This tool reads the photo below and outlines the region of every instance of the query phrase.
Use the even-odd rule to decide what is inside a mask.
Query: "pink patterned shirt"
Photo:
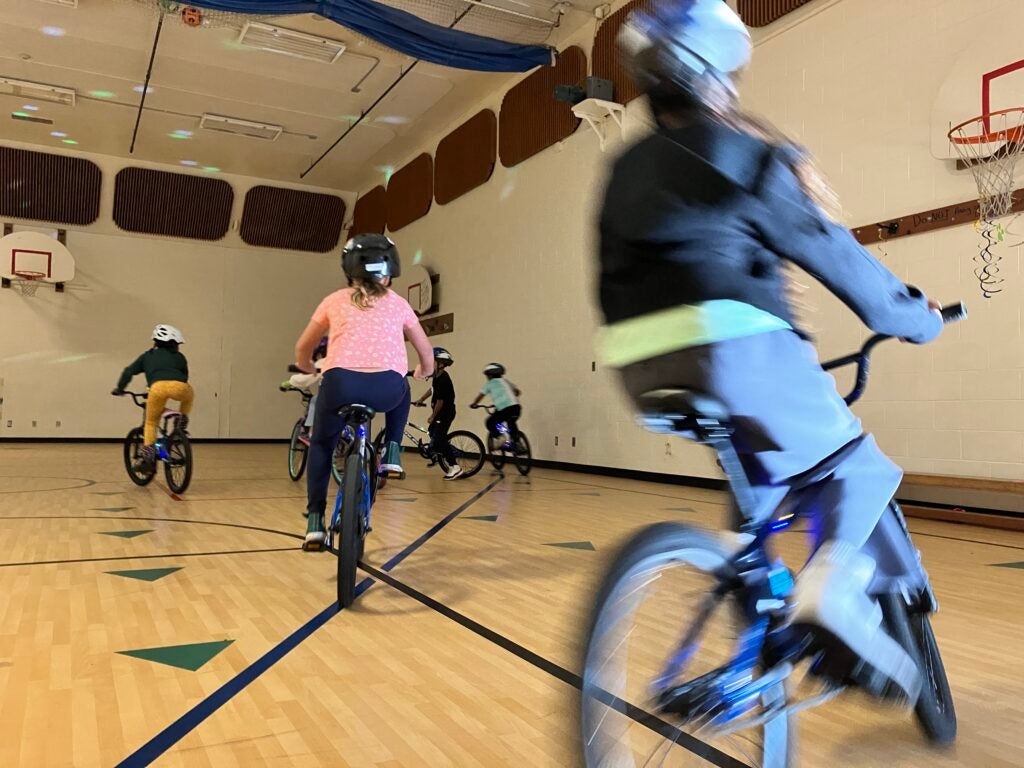
[[[418,319],[407,301],[391,290],[381,297],[367,310],[362,310],[352,303],[353,288],[346,288],[328,295],[315,310],[312,320],[318,324],[328,326],[328,351],[322,368],[323,372],[336,368],[393,370],[405,376],[409,370],[404,331],[418,324]]]

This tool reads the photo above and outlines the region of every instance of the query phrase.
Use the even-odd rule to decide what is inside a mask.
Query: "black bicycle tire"
[[[338,545],[337,567],[338,603],[343,608],[347,608],[354,602],[357,573],[357,566],[360,556],[360,544],[359,505],[362,494],[362,486],[363,458],[358,451],[349,451],[345,461],[345,481],[342,486],[342,502],[340,514],[340,526]]]
[[[156,475],[156,468],[154,463],[151,471],[146,475],[135,473],[134,464],[137,459],[137,451],[132,450],[136,443],[143,444],[144,436],[144,430],[140,427],[136,427],[129,431],[124,440],[123,452],[125,468],[129,477],[135,485],[141,486],[145,486],[152,482]]]
[[[607,628],[600,625],[609,621],[606,609],[614,608],[618,585],[637,567],[653,557],[690,550],[701,550],[712,554],[722,562],[714,571],[716,577],[724,583],[734,582],[737,575],[724,540],[707,531],[678,523],[666,522],[647,526],[628,539],[613,556],[596,593],[587,622],[579,668],[583,671],[581,677],[580,716],[578,722],[580,730],[577,736],[581,739],[582,765],[597,765],[601,763],[588,761],[592,750],[598,749],[597,740],[588,731],[588,725],[593,725],[592,713],[587,711],[588,702],[602,698],[600,686],[595,683],[589,662],[595,640]],[[790,756],[796,753],[796,718],[787,717],[785,732],[785,749]]]
[[[467,478],[471,477],[478,473],[483,467],[487,454],[482,440],[473,432],[466,430],[456,430],[448,434],[449,445],[455,438],[466,438],[474,444],[478,450],[478,456],[473,465],[470,467],[460,461],[461,456],[456,456],[457,461],[463,470],[462,477]]]
[[[527,476],[532,468],[532,453],[529,441],[525,433],[520,432],[519,436],[526,447],[525,455],[517,453],[514,461],[517,469],[522,476]]]
[[[929,742],[935,745],[949,745],[955,741],[957,732],[957,719],[951,691],[939,650],[930,623],[929,615],[922,611],[911,612],[900,595],[883,595],[882,603],[887,625],[894,638],[907,650],[918,665],[923,677],[922,686],[914,711],[916,720]]]
[[[296,423],[293,428],[289,444],[289,476],[293,482],[297,482],[301,479],[305,471],[308,460],[308,446],[302,443],[299,438],[304,428],[305,419],[301,418]],[[296,451],[296,445],[302,445],[301,453],[302,455],[298,470],[293,470],[293,464],[292,457]]]
[[[167,439],[167,449],[169,455],[175,443],[181,444],[185,467],[184,479],[180,484],[175,481],[173,474],[174,468],[169,460],[164,462],[165,481],[172,492],[179,495],[185,493],[190,484],[193,472],[193,457],[190,439],[182,431],[175,429]]]
[[[487,448],[490,458],[491,463],[495,470],[501,471],[506,463],[507,459],[502,448],[499,447],[497,450],[492,450],[492,445],[493,439],[488,435],[487,444]]]

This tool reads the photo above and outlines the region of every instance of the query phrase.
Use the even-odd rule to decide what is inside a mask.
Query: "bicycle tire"
[[[901,595],[885,595],[881,598],[888,628],[893,636],[916,661],[923,677],[923,684],[914,710],[916,720],[929,742],[935,745],[950,745],[955,741],[957,732],[957,719],[951,691],[939,650],[930,623],[929,615],[923,611],[910,611]]]
[[[305,471],[308,459],[308,447],[300,440],[305,424],[305,419],[303,418],[297,421],[293,428],[289,444],[289,476],[291,480],[296,482],[301,479]]]
[[[345,469],[341,492],[342,498],[337,563],[337,584],[339,605],[343,608],[349,607],[354,602],[358,563],[361,553],[360,517],[364,490],[363,486],[365,466],[363,457],[356,451],[351,451],[345,459]]]
[[[478,473],[484,465],[486,454],[482,440],[472,432],[464,430],[457,430],[448,434],[449,443],[455,453],[456,461],[463,470],[462,477],[467,478],[471,477]],[[458,442],[462,442],[464,447],[459,447]]]
[[[496,450],[494,446],[495,439],[488,434],[488,452],[491,463],[495,470],[500,471],[502,470],[507,460],[504,450],[499,446]]]
[[[332,456],[331,475],[337,484],[341,487],[345,466],[345,457],[348,446],[348,442],[341,436]]]
[[[146,486],[156,477],[156,468],[155,463],[150,470],[145,472],[137,472],[134,466],[138,458],[139,450],[144,444],[144,430],[140,427],[136,427],[127,434],[124,441],[123,454],[125,467],[129,477],[133,483],[139,486]]]
[[[629,687],[627,672],[614,664],[621,652],[622,664],[638,660],[627,645],[635,640],[632,609],[639,610],[643,604],[643,590],[660,582],[650,575],[666,573],[669,567],[687,565],[715,586],[704,594],[717,596],[714,610],[722,610],[721,616],[740,621],[745,613],[738,605],[746,599],[725,538],[678,523],[661,523],[645,528],[628,540],[615,554],[599,588],[584,635],[579,731],[583,766],[645,766],[649,764],[631,743],[631,732],[641,734],[640,744],[651,741],[645,714],[640,718],[609,716],[612,712],[622,713],[629,700],[627,691],[616,692],[616,687]],[[789,768],[796,759],[796,717],[781,713],[758,727],[745,729],[739,733],[759,732],[761,760],[753,760],[745,748],[743,763],[765,768]],[[678,723],[674,715],[655,712],[654,716],[678,732],[673,736],[658,729],[669,749],[682,749],[703,760],[714,762],[710,753],[718,748],[706,741],[709,735],[699,721]],[[786,688],[784,680],[766,689],[766,697],[773,707],[785,702]],[[705,619],[693,655],[703,651],[705,637],[712,644],[721,639],[709,628]],[[731,644],[724,640],[725,658],[731,656]],[[626,727],[625,736],[609,732]],[[699,731],[696,736],[682,729],[689,727]],[[752,746],[756,742],[748,737],[743,743]],[[665,658],[659,651],[653,653],[658,659]],[[758,706],[766,706],[764,698]]]
[[[164,463],[165,479],[170,490],[176,494],[183,494],[188,488],[191,481],[193,469],[193,458],[190,440],[187,435],[176,428],[167,439],[167,448],[168,458]]]
[[[527,437],[525,433],[519,432],[519,440],[524,447],[523,452],[516,452],[515,462],[516,468],[522,476],[528,475],[532,467],[532,454],[530,445]]]

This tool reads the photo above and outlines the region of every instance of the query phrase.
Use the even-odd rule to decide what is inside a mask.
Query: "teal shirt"
[[[481,395],[489,396],[497,410],[503,410],[518,404],[513,385],[504,378],[489,379],[481,391]]]

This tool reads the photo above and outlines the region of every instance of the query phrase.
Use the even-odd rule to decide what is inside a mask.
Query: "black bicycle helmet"
[[[349,279],[362,279],[379,280],[386,277],[396,278],[401,274],[400,257],[395,243],[382,234],[359,234],[348,241],[342,250],[342,267],[345,274]]]
[[[502,377],[506,371],[505,367],[501,363],[491,362],[482,370],[486,377],[492,379]]]
[[[435,361],[439,361],[449,366],[454,365],[454,360],[452,356],[448,351],[448,350],[442,347],[433,347],[433,356]]]

